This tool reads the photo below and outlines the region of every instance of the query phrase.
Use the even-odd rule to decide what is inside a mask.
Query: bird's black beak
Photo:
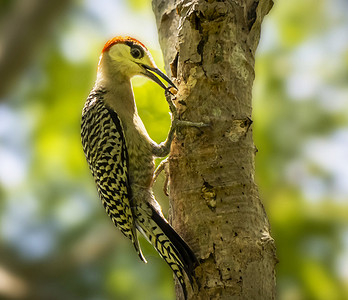
[[[144,75],[151,79],[164,89],[167,90],[169,89],[167,88],[173,87],[176,89],[177,89],[173,82],[161,71],[159,69],[142,64],[141,66],[145,69],[145,72],[142,74]],[[169,85],[168,87],[155,75],[156,74],[166,81]]]

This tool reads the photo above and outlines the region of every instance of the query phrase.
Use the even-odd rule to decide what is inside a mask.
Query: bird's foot
[[[176,95],[176,90],[172,87],[168,87],[165,91],[165,96],[169,106],[172,117],[172,121],[174,129],[175,128],[183,127],[187,127],[189,126],[199,128],[208,127],[211,125],[201,122],[195,122],[183,120],[180,120],[179,117],[176,106],[174,105],[173,101],[172,96]]]
[[[169,196],[168,188],[169,186],[169,166],[168,157],[161,161],[161,162],[156,169],[153,176],[153,183],[155,182],[162,171],[166,172],[165,173],[165,179],[163,189],[164,194],[167,196]]]

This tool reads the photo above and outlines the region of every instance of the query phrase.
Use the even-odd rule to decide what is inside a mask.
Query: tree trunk
[[[193,121],[209,123],[212,127],[202,129],[192,128],[184,128],[178,132],[172,146],[169,159],[171,220],[174,227],[194,250],[200,262],[200,266],[196,268],[197,285],[193,291],[189,290],[189,299],[275,299],[275,272],[276,258],[274,241],[270,235],[270,226],[254,180],[254,156],[257,151],[253,143],[251,122],[252,104],[252,84],[255,76],[254,69],[255,51],[259,42],[261,22],[273,5],[272,0],[233,0],[229,1],[199,0],[153,0],[153,7],[157,21],[160,43],[163,50],[167,71],[175,79],[179,90],[176,103],[182,119]],[[184,299],[177,284],[177,299]]]

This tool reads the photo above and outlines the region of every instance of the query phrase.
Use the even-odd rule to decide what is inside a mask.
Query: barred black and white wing
[[[140,248],[137,236],[134,217],[132,213],[130,201],[131,197],[131,190],[129,186],[128,175],[128,155],[124,133],[121,122],[116,113],[106,107],[103,101],[104,90],[97,91],[92,91],[88,98],[83,111],[81,129],[81,133],[83,149],[91,171],[95,180],[100,198],[107,213],[112,220],[116,227],[120,229],[123,234],[131,240],[140,258],[146,262]]]

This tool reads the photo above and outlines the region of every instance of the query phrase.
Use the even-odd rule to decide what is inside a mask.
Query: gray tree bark
[[[175,80],[179,90],[176,103],[182,119],[193,121],[209,123],[212,127],[203,129],[185,128],[178,132],[172,146],[169,160],[171,220],[174,227],[194,250],[200,262],[200,266],[196,268],[197,285],[193,291],[189,289],[189,299],[275,299],[275,266],[277,261],[274,242],[270,234],[270,226],[254,180],[254,156],[257,151],[252,141],[252,86],[255,75],[254,71],[255,53],[260,37],[261,22],[273,5],[272,0],[153,0],[153,8],[157,22],[160,42],[164,55],[167,71]],[[180,289],[176,284],[177,299],[183,299]]]

